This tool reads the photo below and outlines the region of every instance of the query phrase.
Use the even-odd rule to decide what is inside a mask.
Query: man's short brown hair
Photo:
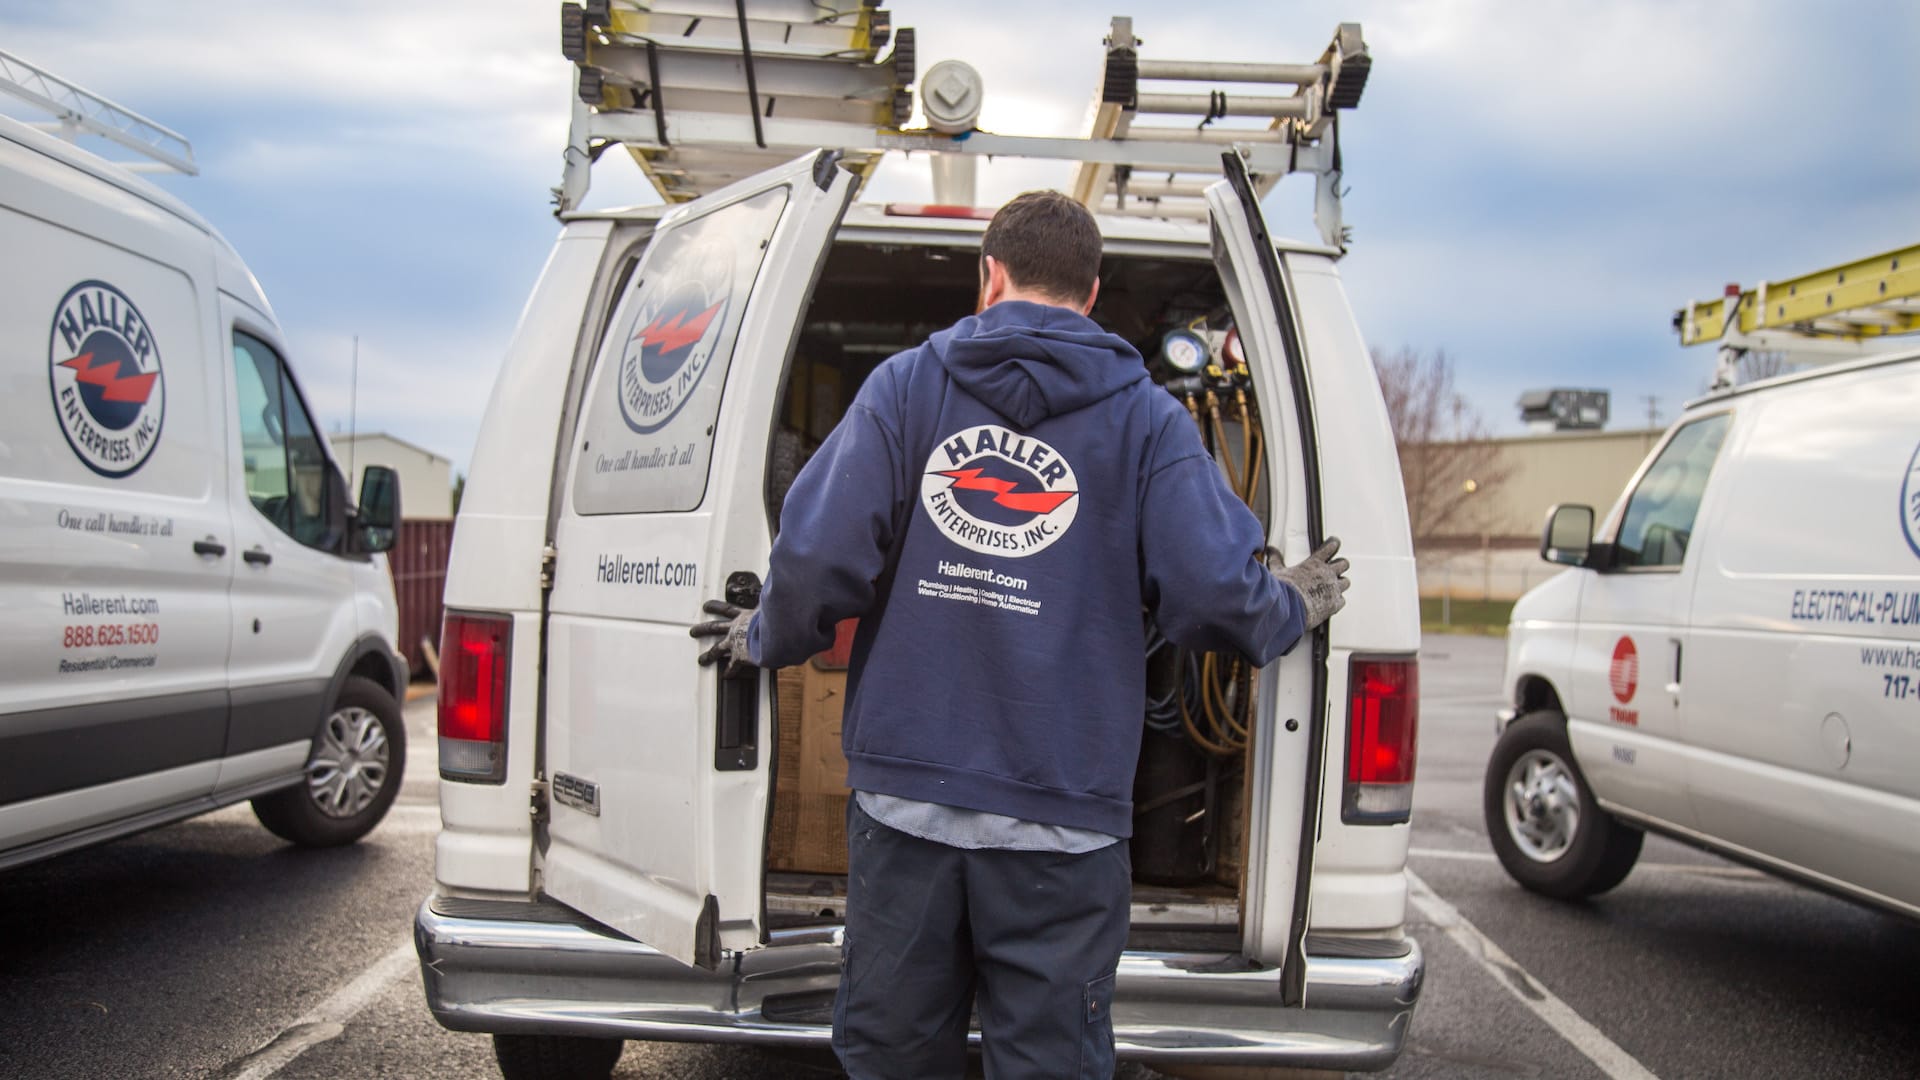
[[[1092,213],[1083,205],[1057,190],[1026,191],[998,209],[983,236],[981,252],[1002,264],[1016,287],[1073,304],[1084,303],[1092,292],[1099,273],[1102,249],[1101,235]]]

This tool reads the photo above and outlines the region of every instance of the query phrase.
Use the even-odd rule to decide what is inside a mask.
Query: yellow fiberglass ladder
[[[1673,324],[1684,346],[1716,342],[1720,345],[1714,388],[1732,386],[1740,359],[1750,352],[1777,352],[1795,364],[1825,364],[1868,356],[1885,349],[1887,337],[1920,331],[1920,246],[1911,246],[1779,281],[1763,281],[1749,290],[1729,284],[1722,299],[1693,302],[1674,313]]]
[[[978,71],[964,61],[944,60],[922,75],[916,70],[914,30],[894,27],[878,0],[832,5],[800,0],[587,0],[561,4],[562,54],[574,63],[575,95],[562,181],[553,193],[559,214],[576,210],[589,189],[592,163],[616,145],[630,153],[665,201],[684,202],[817,148],[835,149],[863,183],[887,151],[933,155],[934,203],[972,205],[973,167],[981,157],[1047,158],[1081,165],[1069,191],[1098,212],[1168,218],[1205,217],[1200,191],[1219,176],[1222,152],[1239,154],[1262,195],[1290,172],[1317,176],[1316,220],[1328,247],[1342,247],[1338,113],[1357,106],[1371,63],[1358,24],[1342,24],[1316,61],[1298,64],[1142,60],[1130,19],[1114,18],[1090,134],[1078,138],[996,134],[976,127],[985,88]],[[1288,96],[1244,92],[1244,84],[1291,85]],[[1139,114],[1171,118],[1167,126],[1135,127]],[[915,113],[916,85],[922,127],[907,127]]]

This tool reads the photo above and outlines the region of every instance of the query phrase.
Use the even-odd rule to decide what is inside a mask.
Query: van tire
[[[1483,786],[1483,811],[1493,848],[1506,871],[1527,890],[1558,899],[1579,899],[1601,894],[1619,885],[1633,868],[1641,849],[1645,833],[1625,824],[1599,807],[1572,753],[1563,714],[1539,710],[1518,718],[1500,735],[1489,762]],[[1547,841],[1520,828],[1520,819],[1546,822]],[[1532,777],[1533,799],[1523,803],[1511,792],[1516,783],[1527,785]],[[1559,814],[1549,810],[1556,790],[1561,800]]]
[[[493,1034],[493,1040],[496,1059],[504,1080],[607,1080],[624,1050],[624,1040],[579,1036]]]
[[[308,769],[303,769],[301,783],[251,800],[255,815],[270,832],[294,844],[307,847],[339,846],[357,841],[381,821],[395,799],[404,778],[406,741],[401,709],[391,694],[371,679],[349,675],[323,724],[328,725],[369,717],[377,722],[385,747],[385,759],[378,788],[367,805],[345,816],[335,816],[322,810],[310,786]],[[317,733],[307,768],[311,768],[326,745],[328,727]]]

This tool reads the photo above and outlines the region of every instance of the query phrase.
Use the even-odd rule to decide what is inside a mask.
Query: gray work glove
[[[738,676],[750,672],[755,666],[749,654],[748,638],[753,612],[721,600],[709,600],[702,605],[703,612],[724,618],[695,624],[688,633],[696,639],[717,638],[710,648],[700,654],[697,660],[702,667],[724,660],[728,662],[723,675]]]
[[[1344,607],[1346,602],[1344,594],[1352,583],[1344,576],[1349,568],[1349,560],[1334,558],[1340,546],[1339,538],[1329,538],[1321,547],[1296,566],[1285,567],[1277,549],[1268,548],[1270,570],[1276,578],[1293,586],[1302,595],[1305,606],[1305,629],[1309,631],[1319,626]]]

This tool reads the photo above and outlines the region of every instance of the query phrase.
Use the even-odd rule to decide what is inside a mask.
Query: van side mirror
[[[364,471],[358,505],[354,515],[352,532],[354,551],[365,553],[375,553],[389,551],[395,544],[400,517],[399,484],[397,473],[391,467],[369,464]]]
[[[1548,516],[1541,541],[1541,557],[1548,562],[1577,567],[1588,565],[1593,543],[1595,512],[1589,505],[1561,504],[1553,507]]]

